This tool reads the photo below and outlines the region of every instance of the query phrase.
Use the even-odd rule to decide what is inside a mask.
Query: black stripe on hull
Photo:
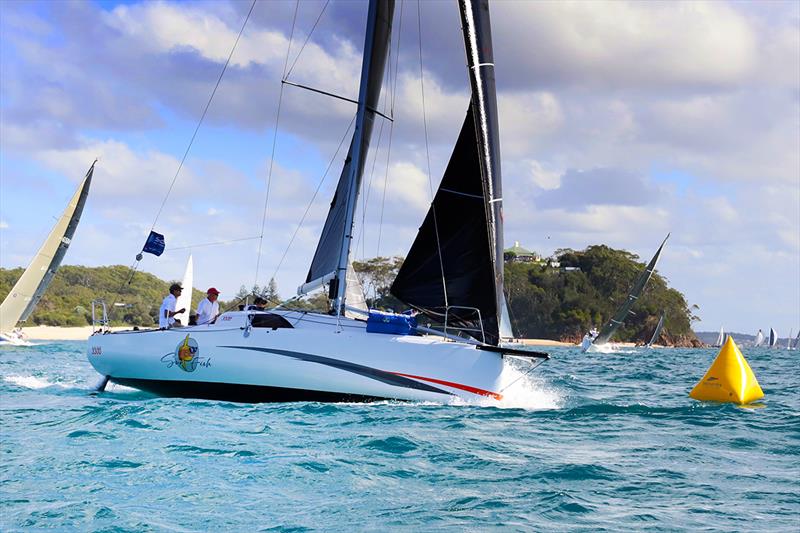
[[[390,385],[446,395],[453,394],[442,389],[392,373],[366,366],[341,360],[306,353],[286,350],[256,347],[230,346],[219,346],[223,348],[228,348],[267,353],[289,357],[299,360],[315,363],[360,375]]]
[[[111,377],[109,381],[165,397],[189,398],[248,403],[293,402],[299,401],[322,402],[364,402],[383,401],[389,398],[343,393],[265,386],[207,382],[133,379],[129,378],[117,378]]]

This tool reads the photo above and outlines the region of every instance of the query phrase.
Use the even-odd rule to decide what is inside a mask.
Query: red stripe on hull
[[[404,377],[421,380],[462,390],[475,394],[492,398],[499,401],[503,399],[502,394],[497,393],[470,386],[433,378],[429,378],[420,376],[407,374],[396,372],[390,372],[393,374]]]

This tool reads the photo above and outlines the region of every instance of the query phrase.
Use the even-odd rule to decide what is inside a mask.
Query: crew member
[[[197,310],[197,324],[200,325],[214,323],[219,313],[219,307],[218,298],[219,292],[216,288],[212,287],[207,290],[207,297],[199,302]]]
[[[176,322],[175,315],[180,314],[185,312],[185,307],[179,310],[175,310],[177,303],[177,298],[181,293],[183,289],[179,283],[173,283],[169,289],[169,293],[164,299],[159,310],[159,327],[162,329],[167,329],[173,326]]]

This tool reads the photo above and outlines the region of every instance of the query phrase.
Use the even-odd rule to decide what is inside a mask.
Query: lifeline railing
[[[444,329],[445,335],[448,335],[448,329],[454,330],[457,332],[464,332],[468,334],[479,332],[483,343],[486,342],[484,329],[481,314],[479,309],[474,307],[458,306],[452,305],[454,306],[447,306],[445,310]],[[458,327],[448,326],[448,322],[449,314],[451,309],[455,309],[471,311],[475,312],[477,314],[478,324],[481,326],[478,328],[471,328],[460,326]]]
[[[106,302],[102,299],[96,299],[91,302],[92,314],[92,334],[99,333],[105,333],[109,331],[109,325]],[[98,318],[99,310],[101,310],[102,314],[100,318]]]

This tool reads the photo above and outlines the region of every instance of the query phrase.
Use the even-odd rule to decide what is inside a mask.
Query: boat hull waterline
[[[167,396],[247,402],[294,401],[367,401],[382,399],[447,402],[457,397],[471,402],[478,399],[501,400],[500,385],[504,365],[502,354],[479,349],[473,345],[429,336],[395,335],[367,332],[365,322],[316,314],[298,313],[285,315],[296,325],[288,328],[248,327],[248,313],[227,313],[217,324],[161,330],[128,331],[93,335],[88,342],[88,358],[93,367],[112,382]]]

